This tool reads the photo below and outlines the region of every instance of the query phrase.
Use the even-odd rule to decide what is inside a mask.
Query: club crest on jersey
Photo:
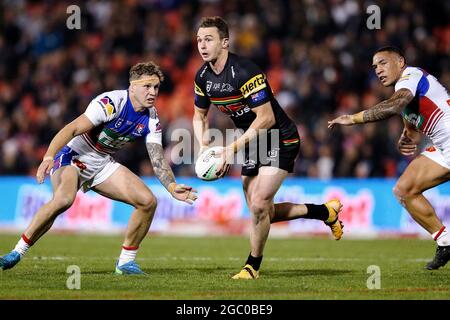
[[[107,95],[99,100],[99,104],[100,104],[103,110],[107,116],[110,116],[116,112],[116,110],[113,101]]]
[[[139,123],[139,125],[138,123],[135,129],[134,132],[135,135],[141,136],[144,130],[145,126],[144,124]]]
[[[228,83],[222,83],[222,86],[220,92],[231,92],[235,89]]]

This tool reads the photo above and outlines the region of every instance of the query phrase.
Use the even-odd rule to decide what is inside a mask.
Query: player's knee
[[[70,208],[73,203],[75,199],[75,195],[69,195],[65,194],[63,195],[57,195],[52,199],[52,203],[57,213],[64,211]]]
[[[398,181],[394,187],[393,189],[393,193],[401,205],[405,205],[405,200],[409,198],[420,194],[421,190],[418,188],[412,183],[405,182],[401,181]]]
[[[157,200],[155,196],[151,194],[148,195],[142,198],[136,206],[138,208],[146,212],[152,213],[156,210],[157,204]]]
[[[266,199],[262,199],[257,197],[253,199],[252,199],[251,203],[250,208],[253,214],[257,216],[262,216],[268,214],[271,205],[271,201]]]

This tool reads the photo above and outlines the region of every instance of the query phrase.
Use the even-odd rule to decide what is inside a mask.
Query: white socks
[[[31,245],[30,244],[30,240],[23,235],[22,236],[21,238],[13,250],[19,253],[21,257],[21,259],[26,252],[27,252]]]
[[[433,239],[437,242],[438,246],[450,246],[450,234],[444,225],[440,230],[432,234]]]
[[[122,249],[119,259],[118,264],[119,267],[128,262],[133,261],[134,261],[136,257],[137,251],[139,247],[129,247],[123,246]]]

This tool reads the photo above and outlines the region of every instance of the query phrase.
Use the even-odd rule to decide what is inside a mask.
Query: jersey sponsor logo
[[[262,74],[258,74],[246,82],[240,89],[241,92],[244,98],[246,98],[250,95],[258,91],[267,87],[265,79],[265,76]]]
[[[251,110],[250,107],[246,106],[245,107],[240,109],[241,110],[238,110],[231,115],[231,117],[233,117],[237,118],[247,113]]]
[[[100,133],[96,139],[88,135],[84,136],[89,138],[90,142],[94,144],[96,149],[107,153],[111,153],[122,148],[125,144],[134,140],[133,136],[120,136],[120,134],[108,128],[104,128]]]
[[[424,117],[421,115],[420,114],[418,115],[414,113],[405,113],[404,116],[405,120],[412,124],[418,128],[421,129],[421,128],[424,123]]]
[[[99,100],[99,104],[100,104],[103,110],[107,116],[110,116],[116,112],[116,110],[113,101],[107,95]]]
[[[194,90],[195,94],[199,95],[200,96],[204,96],[204,94],[200,87],[194,82],[195,87]]]
[[[238,102],[238,103],[226,105],[220,105],[214,104],[220,111],[229,115],[230,115],[237,111],[242,109],[245,106],[240,102]]]
[[[213,91],[214,90],[216,91],[220,89],[220,83],[214,83],[213,87]]]
[[[208,93],[209,92],[212,86],[212,82],[211,81],[207,81],[206,85],[206,89]]]
[[[252,102],[256,103],[257,102],[261,100],[262,100],[267,97],[266,91],[262,90],[258,92],[251,95],[251,98]]]

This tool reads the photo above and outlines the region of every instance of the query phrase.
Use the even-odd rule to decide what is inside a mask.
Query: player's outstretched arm
[[[346,125],[361,124],[369,122],[373,122],[383,120],[393,116],[401,113],[404,108],[412,101],[414,97],[412,93],[407,89],[400,89],[393,94],[389,99],[383,101],[369,109],[360,112],[355,114],[349,115],[343,115],[336,118],[328,122],[328,128],[332,128],[335,124]]]
[[[196,190],[189,186],[182,184],[176,184],[175,179],[173,172],[165,158],[163,149],[161,145],[157,143],[153,143],[149,142],[146,145],[150,160],[153,166],[154,171],[156,176],[162,184],[169,192],[175,199],[191,204],[197,199]]]
[[[90,130],[94,128],[94,124],[90,121],[86,115],[82,114],[77,118],[60,130],[51,141],[49,146],[37,171],[36,178],[38,183],[44,183],[45,175],[50,173],[53,166],[53,159],[59,150],[69,142],[73,138]]]

